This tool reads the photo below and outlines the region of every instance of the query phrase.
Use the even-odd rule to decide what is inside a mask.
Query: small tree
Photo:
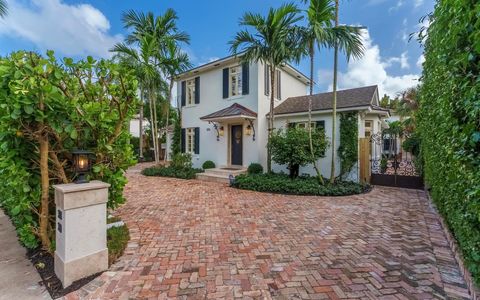
[[[286,165],[290,172],[290,178],[298,177],[299,167],[314,163],[318,159],[325,156],[325,151],[328,146],[328,142],[325,137],[324,131],[317,129],[312,132],[313,152],[313,157],[310,147],[309,130],[298,128],[290,128],[285,131],[279,130],[273,133],[270,144],[270,150],[272,154],[272,160],[279,164]]]

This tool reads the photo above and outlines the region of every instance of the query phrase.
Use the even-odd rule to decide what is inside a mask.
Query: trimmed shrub
[[[211,169],[216,167],[215,163],[213,161],[209,160],[208,160],[204,162],[202,166],[203,169]]]
[[[178,168],[172,166],[168,167],[152,167],[144,169],[142,172],[143,175],[148,176],[170,177],[184,179],[195,179],[197,173],[203,172],[203,169],[185,168]]]
[[[480,1],[457,0],[455,1],[437,1],[434,11],[429,20],[428,36],[425,32],[419,38],[425,37],[425,60],[423,68],[422,84],[420,88],[420,107],[417,119],[421,142],[420,149],[424,164],[423,174],[431,190],[431,195],[457,241],[462,252],[466,264],[477,284],[480,284],[480,113],[480,30],[479,23]]]
[[[293,179],[285,174],[277,174],[271,173],[269,174],[259,174],[249,175],[243,174],[236,177],[233,186],[240,189],[274,193],[298,195],[338,196],[350,195],[363,193],[370,190],[371,186],[352,182],[342,181],[331,184],[319,185],[317,177],[301,176]]]
[[[115,262],[120,256],[122,256],[130,238],[129,233],[128,227],[125,225],[117,227],[112,227],[107,230],[107,238],[108,258],[109,266]]]
[[[250,174],[262,174],[263,172],[263,166],[261,164],[257,163],[251,163],[248,167],[247,171],[249,175]]]
[[[191,154],[187,153],[176,153],[178,154],[174,154],[172,158],[171,167],[178,169],[183,169],[183,168],[187,169],[191,169],[193,165],[192,164],[192,158]]]

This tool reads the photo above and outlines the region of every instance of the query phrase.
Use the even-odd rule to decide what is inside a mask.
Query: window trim
[[[228,68],[228,98],[237,98],[243,96],[243,66],[240,64],[236,65],[235,65]],[[233,96],[233,86],[234,88],[233,79],[232,69],[236,69],[235,78],[236,76],[236,82],[235,86],[237,87],[237,91],[236,89],[237,94]]]
[[[189,127],[191,128],[186,128],[185,133],[185,153],[189,153],[193,155],[195,152],[195,128],[193,127]]]
[[[195,106],[195,88],[196,90],[195,78],[191,78],[193,79],[186,80],[186,87],[185,92],[186,90],[185,101],[185,106]],[[189,89],[193,89],[192,90],[191,96],[189,92]],[[189,97],[190,95],[191,97],[189,100]]]

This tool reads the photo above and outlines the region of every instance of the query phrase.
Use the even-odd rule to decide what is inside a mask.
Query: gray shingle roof
[[[257,117],[257,113],[239,104],[235,103],[234,104],[228,107],[218,111],[212,113],[207,115],[200,118],[202,120],[206,120],[210,119],[226,117],[239,116],[245,116],[255,118]]]
[[[288,98],[282,103],[274,109],[275,115],[306,112],[308,111],[308,107],[309,97],[312,97],[312,111],[328,110],[332,109],[333,93],[331,92],[317,94],[293,97]],[[369,106],[374,104],[373,101],[374,96],[377,90],[377,86],[370,86],[337,91],[337,108],[345,108],[363,106]]]

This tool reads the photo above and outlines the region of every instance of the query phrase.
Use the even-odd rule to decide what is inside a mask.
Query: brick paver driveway
[[[130,173],[128,186],[124,192],[129,202],[115,212],[125,220],[131,230],[131,241],[124,256],[110,270],[70,297],[76,296],[103,299],[223,298],[290,299],[458,299],[469,298],[464,283],[436,215],[430,207],[422,191],[377,187],[370,193],[356,196],[332,198],[273,195],[233,189],[217,183],[148,177]]]

